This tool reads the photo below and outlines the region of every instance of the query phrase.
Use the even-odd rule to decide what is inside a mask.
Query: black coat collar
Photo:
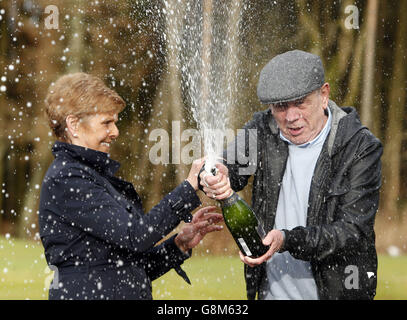
[[[72,144],[59,141],[56,141],[52,148],[52,152],[55,158],[60,158],[71,159],[79,161],[104,174],[113,175],[116,173],[120,166],[120,163],[110,158],[109,154],[103,152],[88,148]]]

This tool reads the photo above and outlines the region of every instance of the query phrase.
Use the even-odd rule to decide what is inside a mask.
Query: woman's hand
[[[215,206],[209,206],[200,209],[194,214],[191,222],[184,225],[182,229],[179,233],[174,240],[176,244],[182,251],[186,253],[190,249],[194,248],[204,237],[208,233],[215,231],[219,231],[223,229],[223,226],[215,224],[224,220],[222,214],[217,213],[213,212],[218,208]]]
[[[228,177],[228,169],[224,164],[218,163],[215,165],[219,172],[214,176],[204,170],[200,175],[201,182],[199,183],[203,186],[203,190],[207,196],[213,199],[220,200],[225,199],[229,197],[233,194],[233,190],[232,190],[230,185],[230,181]]]
[[[198,190],[198,179],[197,179],[199,172],[204,164],[205,158],[201,158],[193,161],[190,171],[186,180],[188,181],[195,190]]]

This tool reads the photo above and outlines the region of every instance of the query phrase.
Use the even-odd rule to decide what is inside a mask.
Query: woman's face
[[[72,139],[72,143],[78,145],[88,148],[107,153],[109,153],[110,145],[119,135],[119,131],[116,125],[118,118],[118,113],[114,112],[109,113],[100,113],[84,117],[79,122],[76,132],[76,136]]]

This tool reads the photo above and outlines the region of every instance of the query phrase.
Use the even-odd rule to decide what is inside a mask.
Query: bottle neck
[[[235,192],[233,192],[233,194],[229,197],[225,199],[221,200],[219,200],[222,208],[230,207],[231,206],[235,203],[240,199],[239,195]]]

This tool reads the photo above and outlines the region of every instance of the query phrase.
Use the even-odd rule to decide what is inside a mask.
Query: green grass
[[[45,259],[42,246],[36,242],[7,239],[3,237],[0,240],[0,299],[48,299],[48,292],[44,289],[47,278],[48,277],[51,282],[52,276],[48,268]]]
[[[183,264],[183,268],[190,278],[193,285],[189,285],[176,274],[173,270],[153,282],[153,293],[154,299],[172,300],[183,299],[209,300],[228,299],[246,299],[245,286],[243,278],[243,266],[238,257],[234,256],[215,256],[202,253],[194,256]],[[37,242],[8,239],[0,236],[0,299],[47,299],[48,295],[46,287],[52,279],[52,274],[47,267],[41,244]],[[407,255],[395,258],[379,255],[378,285],[376,299],[392,299],[407,300]]]
[[[238,257],[230,256],[223,257],[206,255],[208,256],[195,256],[185,261],[182,267],[188,275],[191,281],[191,285],[188,284],[172,270],[163,276],[153,282],[153,293],[154,299],[166,300],[167,299],[181,299],[206,300],[233,299],[237,300],[246,299],[245,286],[243,275],[243,265]]]
[[[378,287],[376,297],[376,299],[383,300],[407,300],[407,256],[392,257],[388,256],[380,255],[378,263]]]

